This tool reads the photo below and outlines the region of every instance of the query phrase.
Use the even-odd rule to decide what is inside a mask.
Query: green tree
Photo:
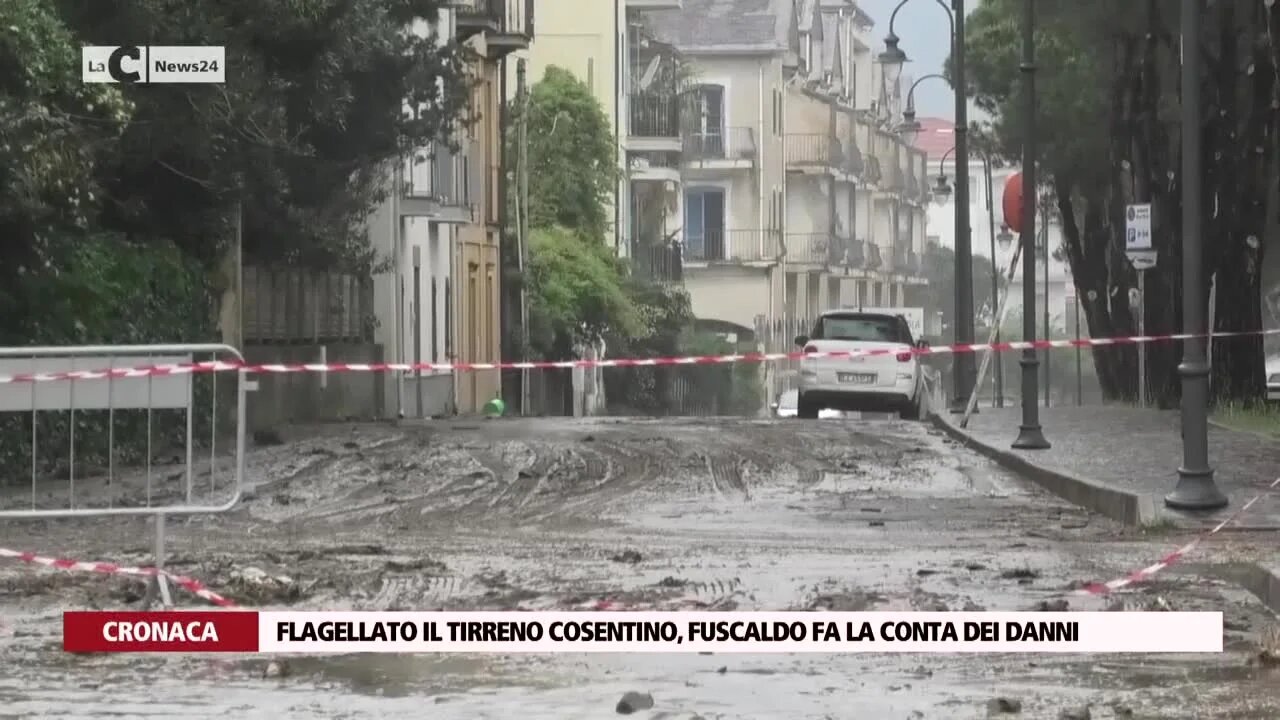
[[[1119,3],[1090,0],[1068,3],[1061,0],[1038,4],[1037,31],[1040,161],[1045,184],[1051,188],[1064,225],[1064,249],[1084,305],[1091,336],[1131,335],[1137,324],[1126,303],[1111,302],[1137,284],[1124,253],[1124,206],[1132,202],[1153,202],[1155,212],[1153,227],[1160,266],[1147,274],[1147,332],[1178,332],[1181,324],[1181,192],[1178,107],[1179,55],[1178,6],[1156,2]],[[1262,251],[1275,234],[1277,155],[1277,49],[1270,39],[1280,28],[1280,11],[1274,4],[1230,1],[1209,4],[1198,39],[1205,51],[1204,102],[1199,122],[1208,161],[1203,186],[1206,211],[1204,226],[1195,230],[1206,238],[1206,275],[1217,274],[1217,330],[1252,330],[1261,327],[1260,274]],[[1019,160],[1024,107],[1019,70],[1021,8],[1015,0],[986,0],[973,13],[967,36],[974,101],[995,118],[994,129],[1005,157]],[[1226,397],[1255,398],[1262,388],[1262,347],[1258,339],[1234,338],[1214,345],[1214,387]],[[1105,397],[1130,399],[1136,395],[1136,350],[1120,346],[1095,350],[1096,365]],[[1163,405],[1173,405],[1181,389],[1176,369],[1181,353],[1177,344],[1162,344],[1149,350],[1149,375],[1154,398]],[[1207,299],[1208,286],[1189,290]]]
[[[922,291],[926,311],[938,311],[942,312],[944,327],[954,330],[955,283],[955,255],[954,250],[931,243],[923,255],[923,270],[928,282]],[[990,259],[982,255],[974,255],[972,275],[973,281],[973,306],[976,312],[977,328],[989,327],[997,304],[993,299],[991,282],[992,266]],[[998,287],[1003,291],[1006,285],[1001,268]]]
[[[618,261],[602,243],[591,241],[566,228],[541,228],[532,232],[527,282],[530,310],[530,336],[533,349],[544,357],[562,359],[573,357],[574,344],[593,341],[609,333],[632,337],[645,333],[645,321],[627,293],[625,275]]]
[[[528,108],[528,157],[531,170],[529,183],[530,223],[533,227],[559,226],[574,229],[589,240],[602,241],[608,226],[608,212],[619,178],[616,156],[616,144],[608,117],[588,87],[567,70],[553,66],[547,68],[542,80],[532,86]]]

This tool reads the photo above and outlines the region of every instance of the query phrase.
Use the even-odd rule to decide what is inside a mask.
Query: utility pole
[[[520,312],[521,360],[528,363],[529,355],[528,302],[526,269],[528,261],[528,202],[528,112],[529,98],[526,76],[526,60],[520,58],[517,62],[517,98],[518,106],[517,129],[517,232],[518,266],[520,277]],[[520,410],[522,416],[529,413],[530,386],[530,373],[528,369],[521,369],[521,385]]]

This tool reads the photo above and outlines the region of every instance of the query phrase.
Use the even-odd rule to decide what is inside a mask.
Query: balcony
[[[907,198],[911,200],[919,201],[923,199],[921,191],[921,184],[914,174],[908,173],[906,176],[906,188],[905,193]]]
[[[883,169],[883,174],[879,183],[882,190],[890,192],[901,192],[904,188],[904,180],[901,168],[895,162],[885,162],[880,164]]]
[[[850,267],[862,268],[866,264],[867,248],[867,243],[861,240],[849,239],[848,245],[843,264]]]
[[[498,59],[514,51],[528,49],[534,34],[534,0],[450,0],[456,11],[457,40],[463,41],[477,34],[485,34],[485,46],[491,58]]]
[[[844,155],[840,141],[836,138],[823,134],[788,134],[785,138],[786,167],[788,171],[815,173],[826,173],[839,170],[844,162]]]
[[[878,184],[882,179],[882,174],[879,159],[873,155],[866,156],[863,178],[867,183],[874,184]]]
[[[684,239],[683,261],[687,263],[728,263],[773,262],[781,252],[777,230],[749,230],[709,230],[700,235],[694,235],[686,232]]]
[[[630,178],[634,181],[669,182],[680,184],[680,162],[679,153],[663,152],[649,152],[645,153],[632,153],[628,159]]]
[[[789,263],[819,265],[831,264],[835,238],[829,231],[820,233],[787,233],[786,238],[786,259]]]
[[[910,249],[910,236],[901,238],[892,250],[892,259],[891,268],[893,272],[901,274],[910,274],[910,266],[909,261]]]
[[[472,171],[469,154],[464,146],[456,152],[444,144],[435,144],[403,161],[399,184],[401,193],[399,205],[401,214],[410,217],[428,217],[444,223],[466,224],[474,221],[473,209],[477,198],[474,183],[477,179]]]
[[[849,142],[844,153],[844,162],[841,168],[846,175],[853,176],[861,176],[865,169],[865,159],[860,149],[855,142]]]
[[[749,169],[754,166],[757,155],[757,149],[753,128],[745,127],[730,127],[723,132],[707,133],[695,132],[684,136],[682,144],[685,163],[694,167],[736,169]]]
[[[633,241],[631,251],[632,272],[634,276],[657,282],[681,282],[683,276],[681,250],[680,245],[675,243],[667,244]]]
[[[642,92],[629,95],[629,123],[627,149],[633,151],[664,152],[680,152],[682,148],[681,143],[680,111],[682,100],[681,96],[675,94]]]
[[[865,252],[864,261],[862,267],[867,270],[879,270],[883,264],[880,247],[873,242],[863,241]]]

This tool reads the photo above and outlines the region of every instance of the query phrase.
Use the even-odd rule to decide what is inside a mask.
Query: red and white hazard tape
[[[705,365],[746,362],[759,363],[803,359],[867,357],[909,353],[916,356],[945,355],[961,353],[1021,351],[1031,349],[1063,349],[1166,342],[1203,338],[1221,338],[1280,335],[1280,329],[1267,330],[1190,334],[1002,342],[903,349],[772,353],[750,353],[714,356],[690,356],[678,357],[484,363],[283,363],[254,364],[220,361],[213,361],[182,364],[162,364],[125,368],[0,375],[0,384],[140,378],[144,377],[231,372],[274,374],[285,373],[396,372],[471,372],[478,371]]]
[[[235,603],[227,598],[209,589],[200,581],[186,576],[178,575],[153,567],[138,567],[122,566],[111,563],[80,561],[60,558],[40,556],[33,553],[0,548],[0,558],[16,559],[26,563],[73,572],[87,572],[110,575],[118,575],[149,578],[162,576],[199,597],[215,605],[222,607],[236,607]]]
[[[1176,563],[1196,549],[1201,543],[1219,532],[1242,516],[1257,502],[1280,486],[1280,478],[1276,478],[1265,491],[1253,497],[1238,509],[1211,529],[1170,553],[1154,564],[1125,576],[1103,583],[1091,583],[1076,592],[1080,595],[1105,595],[1128,586],[1148,580],[1159,572]]]

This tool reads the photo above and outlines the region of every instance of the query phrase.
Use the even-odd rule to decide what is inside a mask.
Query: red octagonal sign
[[[1004,186],[1002,204],[1004,224],[1016,233],[1021,233],[1023,228],[1023,190],[1022,173],[1018,172],[1010,175]]]

